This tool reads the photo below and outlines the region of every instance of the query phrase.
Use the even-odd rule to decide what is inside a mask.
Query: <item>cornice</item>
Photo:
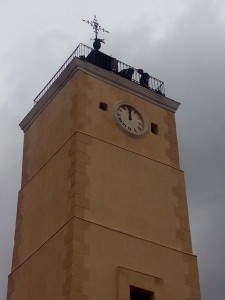
[[[74,58],[70,63],[60,75],[49,88],[39,101],[35,105],[31,110],[19,124],[22,130],[25,131],[28,127],[49,103],[58,92],[75,73],[79,70],[85,72],[94,77],[126,91],[130,93],[134,94],[139,97],[146,101],[153,103],[170,111],[175,112],[180,104],[179,102],[158,94],[148,89],[143,87],[136,83],[128,80],[122,77],[103,69],[88,62],[82,60],[78,58]]]

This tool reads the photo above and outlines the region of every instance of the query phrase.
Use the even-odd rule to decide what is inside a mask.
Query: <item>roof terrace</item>
[[[164,82],[160,81],[160,80],[153,77],[143,71],[143,70],[132,67],[127,64],[120,61],[115,58],[104,53],[96,49],[92,48],[80,43],[70,56],[62,66],[37,96],[34,100],[34,105],[40,100],[53,84],[66,69],[72,61],[76,58],[86,61],[97,66],[124,78],[133,82],[161,95],[165,96]]]

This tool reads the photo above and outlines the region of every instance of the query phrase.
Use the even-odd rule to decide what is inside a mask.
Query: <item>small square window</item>
[[[151,132],[156,135],[158,135],[158,125],[154,123],[151,123]]]
[[[154,293],[150,291],[144,290],[140,288],[132,286],[130,286],[130,300],[154,300]]]
[[[108,105],[106,103],[100,102],[99,104],[99,108],[105,111],[108,111]]]

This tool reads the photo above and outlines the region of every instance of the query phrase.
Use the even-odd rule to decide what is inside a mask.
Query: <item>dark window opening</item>
[[[108,105],[106,103],[100,102],[99,107],[101,109],[105,111],[108,111]]]
[[[154,300],[154,293],[150,291],[144,290],[143,289],[132,286],[130,286],[130,300]]]
[[[154,123],[151,123],[151,132],[156,135],[158,135],[158,125]]]

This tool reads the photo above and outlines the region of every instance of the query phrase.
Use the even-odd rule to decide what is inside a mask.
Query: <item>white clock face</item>
[[[141,135],[145,133],[147,129],[147,127],[145,121],[143,117],[140,113],[133,105],[126,103],[117,103],[115,106],[114,111],[114,115],[117,121],[121,127],[122,128],[128,132],[128,133],[136,135]]]

